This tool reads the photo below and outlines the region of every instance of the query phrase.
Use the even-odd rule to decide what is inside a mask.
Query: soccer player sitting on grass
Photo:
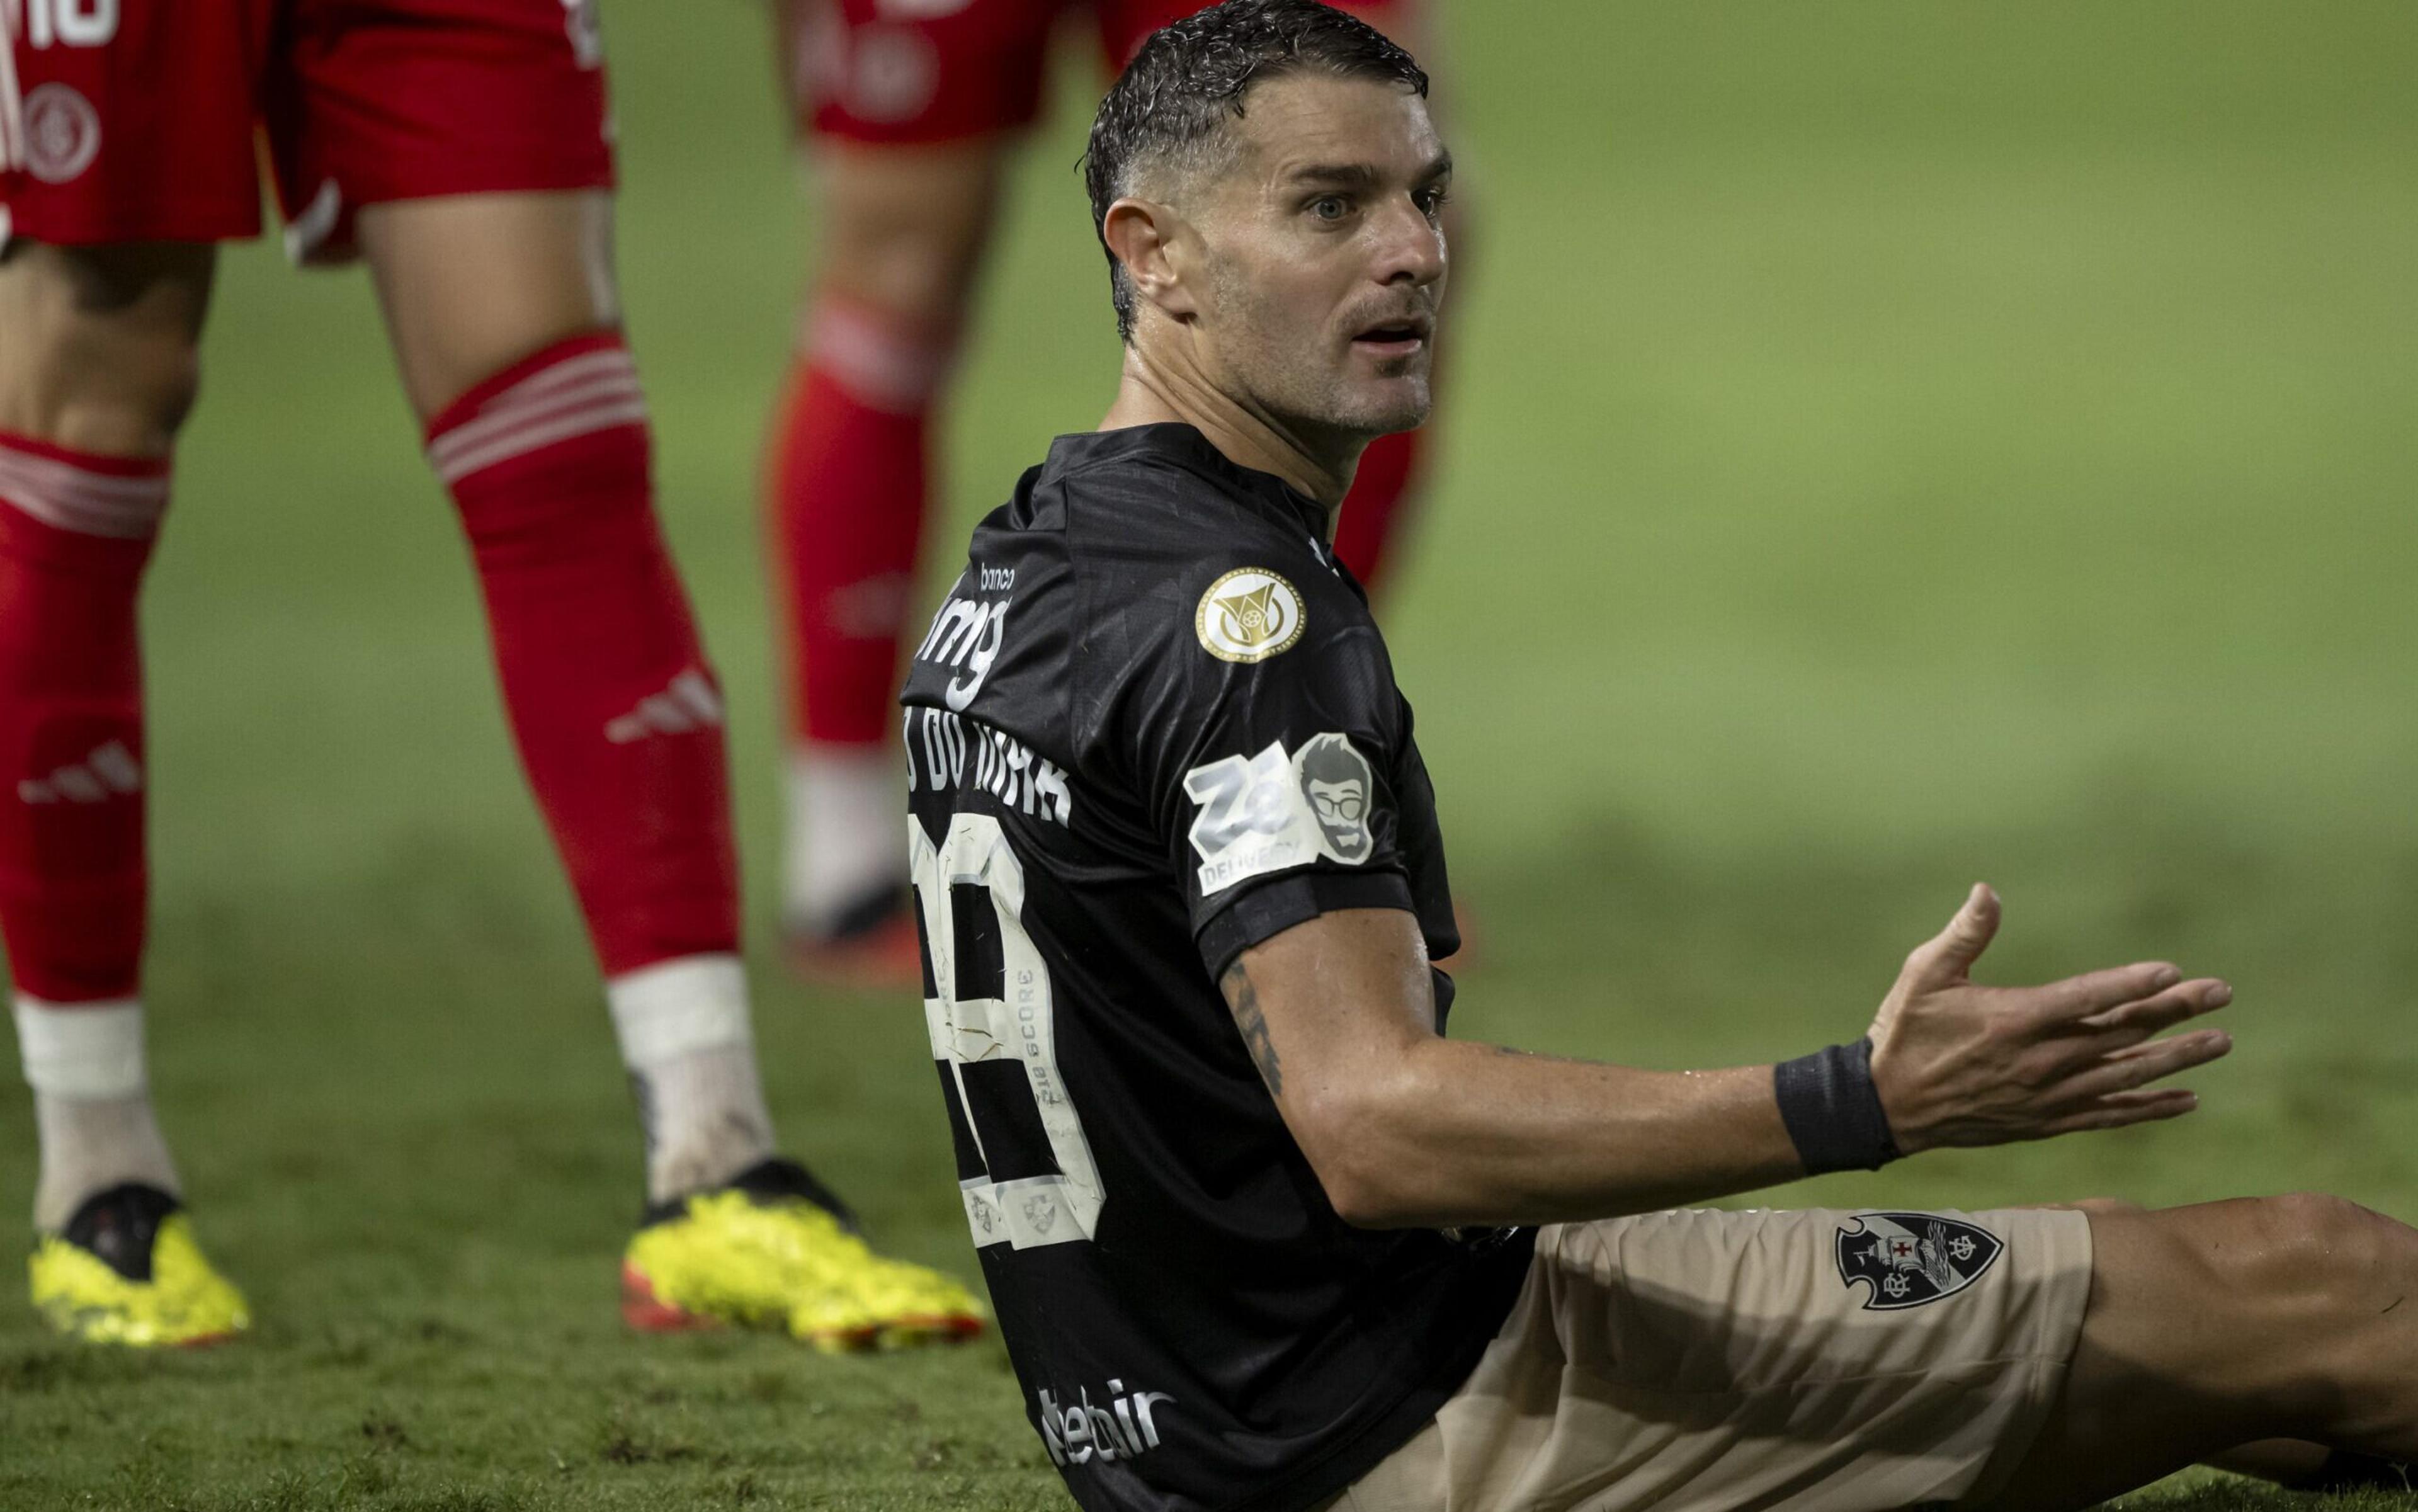
[[[2227,1002],[2226,984],[2143,962],[2031,987],[1982,986],[1970,975],[1999,925],[1997,898],[1977,887],[1940,935],[1912,951],[1864,1039],[1779,1064],[1669,1074],[1526,1055],[1442,1036],[1453,984],[1428,964],[1455,944],[1434,799],[1377,626],[1327,542],[1363,446],[1426,415],[1428,351],[1448,265],[1437,221],[1450,175],[1413,59],[1358,22],[1306,0],[1231,0],[1151,38],[1098,109],[1086,172],[1125,347],[1122,388],[1097,432],[1062,436],[974,534],[967,568],[915,656],[906,695],[912,868],[928,953],[927,1013],[970,1225],[1036,1430],[1086,1509],[1361,1509],[2079,1507],[2211,1457],[2303,1484],[2395,1484],[2418,1447],[2417,1231],[2334,1199],[2303,1196],[2165,1210],[1682,1212],[1676,1206],[1921,1153],[2133,1125],[2190,1112],[2194,1095],[2161,1083],[2229,1049],[2222,1031],[2165,1032]]]
[[[0,897],[19,1041],[40,1130],[32,1300],[54,1327],[86,1339],[138,1345],[188,1343],[246,1327],[245,1303],[197,1247],[147,1095],[138,973],[145,924],[145,748],[136,626],[137,593],[169,500],[171,447],[191,404],[217,241],[258,230],[254,121],[264,124],[298,260],[368,259],[431,465],[457,505],[484,595],[497,669],[521,756],[582,905],[645,1123],[648,1213],[623,1260],[624,1316],[641,1329],[727,1321],[783,1327],[826,1348],[959,1336],[978,1326],[978,1305],[952,1279],[868,1251],[836,1201],[798,1163],[777,1156],[758,1076],[741,963],[719,694],[654,518],[646,406],[621,332],[610,259],[611,176],[601,48],[592,0],[230,0],[206,5],[0,0]]]

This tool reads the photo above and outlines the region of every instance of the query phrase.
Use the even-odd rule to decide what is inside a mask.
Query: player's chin
[[[1348,428],[1373,435],[1415,429],[1426,422],[1431,405],[1431,391],[1423,363],[1416,372],[1354,384],[1345,422]]]

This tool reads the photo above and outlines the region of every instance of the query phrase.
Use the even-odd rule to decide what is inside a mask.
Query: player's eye
[[[1440,185],[1420,191],[1415,198],[1423,214],[1431,220],[1439,216],[1449,200],[1448,191]]]
[[[1343,196],[1330,194],[1317,197],[1308,203],[1307,208],[1314,218],[1326,221],[1337,221],[1342,220],[1349,212],[1349,203]]]

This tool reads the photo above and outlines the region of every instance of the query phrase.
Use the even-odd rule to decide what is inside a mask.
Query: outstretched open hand
[[[1873,1076],[1897,1145],[1905,1154],[1933,1147],[1993,1145],[2179,1117],[2198,1106],[2195,1092],[2152,1084],[2228,1053],[2232,1040],[2220,1029],[2159,1038],[2165,1031],[2231,1001],[2229,985],[2214,978],[2185,979],[2170,963],[2135,963],[2026,988],[1975,984],[1968,974],[1999,928],[2000,900],[1987,885],[1977,884],[1946,929],[1912,952],[1871,1028]]]

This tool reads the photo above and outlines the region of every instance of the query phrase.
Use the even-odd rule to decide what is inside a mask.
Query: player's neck
[[[1197,428],[1225,457],[1238,466],[1270,474],[1328,509],[1328,536],[1333,532],[1335,510],[1349,488],[1366,438],[1339,442],[1331,450],[1285,427],[1272,417],[1217,389],[1189,366],[1151,360],[1128,346],[1117,396],[1097,429],[1105,431],[1154,423],[1181,422]]]

